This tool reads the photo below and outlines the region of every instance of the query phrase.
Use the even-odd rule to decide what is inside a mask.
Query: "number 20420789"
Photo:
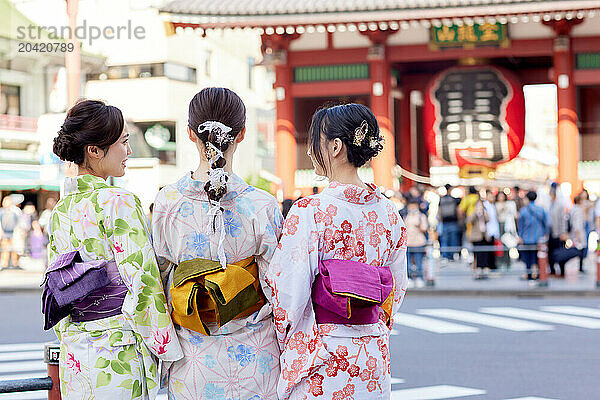
[[[37,52],[42,53],[65,52],[72,52],[74,49],[74,43],[49,42],[47,43],[44,42],[40,43],[18,43],[18,52],[23,53]]]

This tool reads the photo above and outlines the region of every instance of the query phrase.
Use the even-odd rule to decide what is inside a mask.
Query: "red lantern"
[[[465,165],[478,165],[490,167],[506,162],[517,156],[523,146],[525,130],[525,107],[522,86],[510,72],[494,66],[466,66],[447,69],[434,77],[425,94],[424,113],[424,126],[429,152],[448,163],[461,167]]]

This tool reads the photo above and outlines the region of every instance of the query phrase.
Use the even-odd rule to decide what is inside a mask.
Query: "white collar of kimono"
[[[369,185],[373,189],[369,190],[350,184],[343,184],[333,181],[322,192],[322,193],[348,202],[361,205],[375,203],[382,199],[382,195],[379,188],[378,188],[373,185]]]
[[[193,179],[191,172],[188,172],[175,184],[179,192],[185,196],[196,199],[204,200],[208,201],[208,197],[204,189],[205,181]],[[227,192],[221,201],[226,201],[231,200],[243,192],[252,188],[238,176],[234,174],[229,174],[229,178],[226,184],[227,186]]]
[[[84,192],[97,189],[109,187],[106,180],[96,176],[89,174],[85,174],[74,177],[65,177],[64,184],[64,196],[74,193],[79,192]]]

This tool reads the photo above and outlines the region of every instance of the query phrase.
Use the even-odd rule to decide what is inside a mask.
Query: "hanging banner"
[[[466,66],[448,69],[434,77],[425,94],[424,112],[424,131],[430,153],[448,163],[461,167],[465,165],[478,165],[491,167],[510,160],[517,156],[523,145],[525,132],[525,116],[524,97],[521,84],[511,73],[497,67],[489,66]]]

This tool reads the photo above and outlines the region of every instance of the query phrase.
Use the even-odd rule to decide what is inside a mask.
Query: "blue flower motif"
[[[210,241],[206,234],[200,233],[191,233],[185,236],[187,249],[191,252],[193,257],[201,257],[205,255],[209,249]]]
[[[241,232],[241,222],[236,217],[233,212],[229,210],[225,210],[223,217],[224,217],[224,224],[225,230],[227,234],[233,237],[238,237]]]
[[[236,208],[237,212],[243,215],[248,217],[255,213],[255,206],[253,202],[247,197],[240,197],[236,203]]]
[[[262,397],[258,395],[255,395],[251,397],[247,400],[263,400],[263,398]]]
[[[236,349],[232,346],[228,347],[227,352],[228,350],[228,356],[232,359],[234,359],[239,362],[240,366],[244,367],[251,363],[255,362],[256,357],[253,348],[242,344],[239,344]]]
[[[206,355],[205,358],[204,363],[208,368],[212,368],[217,364],[216,360],[213,356],[209,355]]]
[[[272,362],[274,358],[273,355],[263,350],[259,356],[257,361],[258,365],[258,370],[260,374],[264,375],[270,372],[273,368]]]
[[[181,216],[185,218],[190,216],[194,214],[194,209],[193,205],[189,202],[185,201],[181,203],[181,204],[178,211]]]
[[[204,339],[202,336],[198,335],[191,335],[190,340],[189,338],[190,343],[191,343],[196,346],[200,346],[204,341]]]
[[[225,389],[222,387],[218,386],[213,383],[209,383],[205,385],[203,392],[203,398],[207,399],[208,400],[226,400]]]

